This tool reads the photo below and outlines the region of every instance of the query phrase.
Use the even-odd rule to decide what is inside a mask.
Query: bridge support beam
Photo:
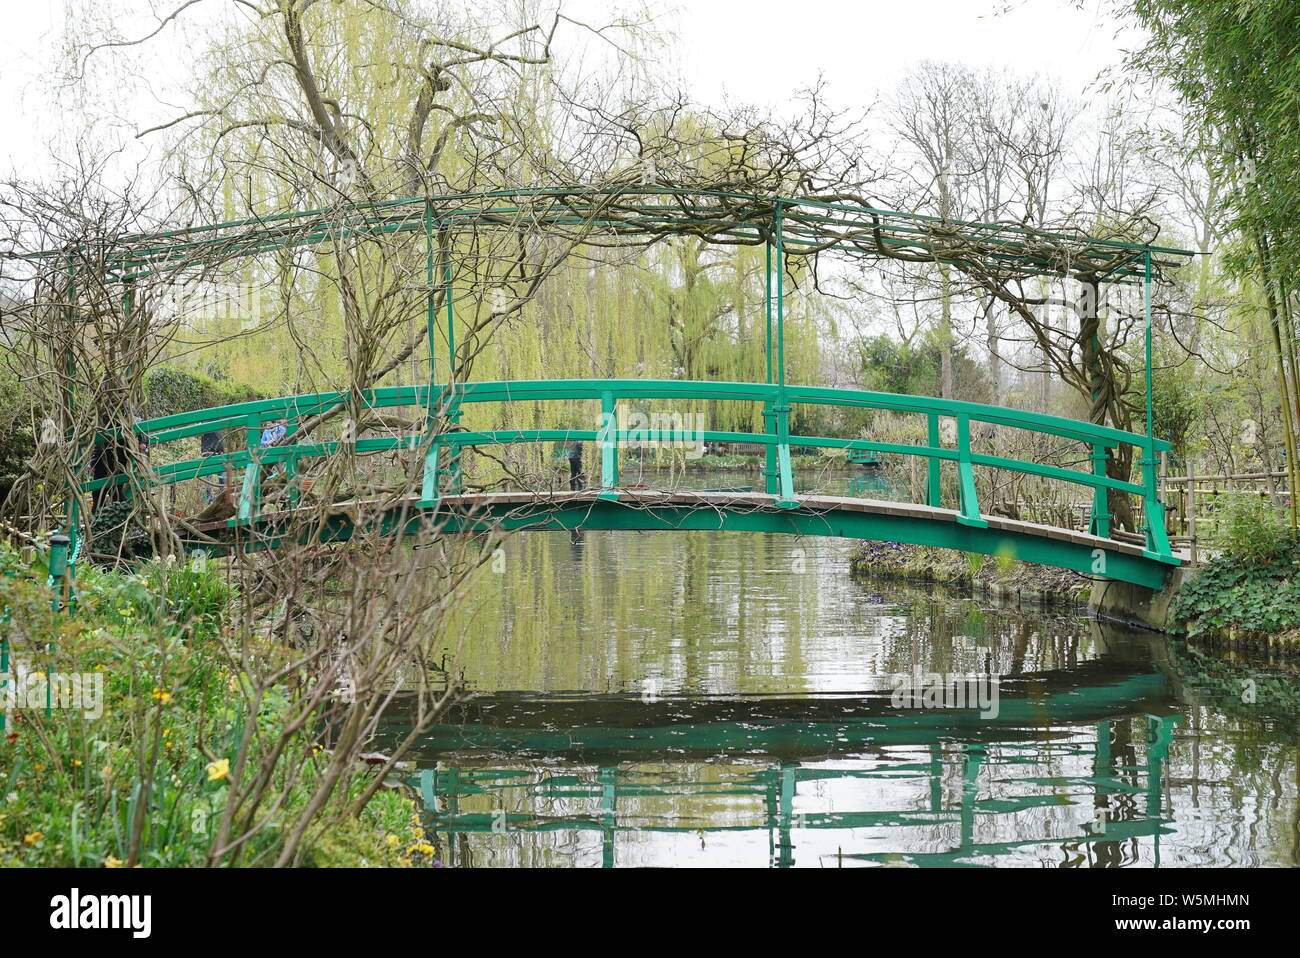
[[[1170,571],[1165,581],[1160,586],[1150,587],[1118,580],[1102,580],[1092,588],[1089,598],[1089,609],[1094,615],[1141,628],[1159,631],[1172,631],[1178,624],[1171,613],[1179,590],[1199,574],[1200,567],[1183,565]]]

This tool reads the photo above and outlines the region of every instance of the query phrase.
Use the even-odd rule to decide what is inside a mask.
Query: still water
[[[1058,867],[1293,865],[1300,859],[1300,804],[1297,800],[1297,682],[1283,670],[1258,663],[1229,666],[1157,636],[1100,625],[1080,614],[1015,610],[943,591],[852,579],[847,572],[852,542],[750,534],[587,532],[518,534],[474,592],[449,657],[473,696],[423,740],[406,779],[420,799],[442,863],[451,866],[1003,866]],[[971,698],[901,701],[895,690],[924,687],[934,673],[997,693],[996,715]]]

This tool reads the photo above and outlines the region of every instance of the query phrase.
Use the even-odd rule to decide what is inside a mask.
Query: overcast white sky
[[[720,0],[651,0],[680,37],[674,67],[696,100],[745,102],[780,107],[797,88],[809,86],[821,75],[828,82],[831,101],[841,107],[865,106],[893,89],[900,74],[921,59],[937,59],[1046,75],[1057,80],[1068,94],[1079,95],[1103,67],[1118,63],[1126,39],[1117,36],[1117,26],[1096,12],[1094,3],[1083,13],[1064,0]],[[64,152],[77,140],[78,128],[50,97],[40,79],[43,61],[61,44],[65,0],[7,0],[0,43],[0,127],[8,132],[0,143],[0,175],[47,168],[50,151]],[[150,49],[159,59],[150,66],[166,99],[167,77],[185,69],[185,36],[169,25]],[[142,15],[135,25],[122,25],[122,32],[132,36],[151,23],[150,10],[171,10],[180,0],[132,0]],[[576,17],[607,18],[610,0],[566,0],[566,9]],[[174,115],[176,104],[137,102],[142,119]],[[206,0],[187,15],[219,4],[222,0]]]

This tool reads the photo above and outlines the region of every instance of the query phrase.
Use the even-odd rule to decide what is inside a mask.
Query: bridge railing
[[[251,522],[259,513],[262,480],[268,469],[282,464],[290,480],[297,475],[301,461],[331,455],[346,444],[359,452],[406,451],[423,455],[421,501],[430,507],[459,482],[457,463],[461,449],[474,446],[581,440],[596,443],[600,451],[599,485],[601,496],[618,496],[620,447],[645,435],[642,430],[620,428],[617,405],[625,400],[738,401],[762,404],[764,432],[692,431],[693,440],[762,444],[766,449],[765,490],[780,508],[797,508],[791,448],[810,447],[920,457],[926,461],[926,505],[942,507],[941,465],[955,463],[958,493],[957,522],[986,528],[977,493],[974,468],[985,467],[1070,483],[1092,490],[1091,533],[1101,537],[1110,536],[1109,490],[1130,494],[1140,499],[1147,556],[1173,562],[1158,485],[1159,454],[1171,448],[1167,442],[1097,424],[1002,407],[942,399],[832,388],[725,382],[627,380],[534,380],[507,382],[469,382],[447,387],[414,386],[378,388],[360,393],[326,392],[236,404],[143,421],[134,430],[155,445],[218,431],[238,430],[244,447],[215,455],[152,467],[145,484],[167,484],[239,470],[242,476],[236,524]],[[791,434],[791,410],[800,404],[883,410],[925,417],[927,440],[914,444]],[[590,400],[600,403],[601,416],[594,429],[461,430],[457,424],[465,404]],[[372,409],[408,406],[423,407],[429,428],[420,434],[341,441],[293,442],[302,421],[351,405]],[[1088,449],[1091,468],[1087,471],[981,453],[971,447],[972,423],[1012,428],[1078,442]],[[1141,470],[1141,482],[1116,479],[1106,475],[1107,451],[1132,446]],[[260,445],[266,424],[286,419],[286,435],[274,445]],[[84,492],[130,481],[124,474],[84,483]],[[941,424],[946,419],[955,423],[955,443],[945,446]],[[111,441],[110,430],[100,440]]]

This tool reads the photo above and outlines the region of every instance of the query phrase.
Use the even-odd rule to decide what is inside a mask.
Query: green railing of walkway
[[[975,481],[975,467],[992,468],[1076,484],[1092,491],[1091,533],[1101,537],[1110,536],[1109,489],[1139,498],[1148,558],[1174,565],[1157,480],[1159,456],[1170,444],[1155,438],[1070,419],[975,403],[853,390],[752,383],[621,380],[540,380],[509,382],[469,382],[431,390],[426,386],[377,388],[356,394],[328,392],[237,404],[143,421],[134,428],[154,445],[217,431],[242,430],[245,448],[222,454],[157,466],[143,480],[146,485],[174,483],[237,469],[243,472],[235,524],[248,524],[260,515],[262,481],[269,468],[282,464],[289,479],[290,501],[295,502],[294,480],[304,460],[332,455],[345,443],[338,441],[292,442],[303,420],[345,408],[422,407],[429,430],[420,434],[362,439],[349,443],[359,453],[405,450],[424,455],[420,504],[433,508],[444,493],[460,489],[459,454],[462,447],[575,440],[597,442],[600,452],[599,487],[603,496],[616,499],[619,486],[619,447],[637,432],[619,428],[616,409],[620,401],[659,399],[684,404],[691,401],[736,401],[762,404],[764,432],[701,431],[690,437],[704,442],[754,442],[766,446],[765,488],[780,508],[797,508],[791,449],[807,447],[914,456],[927,460],[926,505],[942,505],[941,464],[956,464],[959,524],[985,529]],[[791,411],[798,404],[893,411],[925,418],[927,443],[912,444],[791,434]],[[601,415],[597,429],[529,429],[462,431],[457,426],[464,404],[550,401],[589,400],[600,403]],[[971,445],[972,422],[1017,429],[1082,443],[1092,465],[1088,471],[977,452]],[[1121,480],[1106,475],[1107,450],[1126,445],[1138,451],[1141,482]],[[263,447],[260,440],[266,423],[289,420],[282,444]],[[83,492],[129,480],[120,475],[83,484]],[[941,420],[955,422],[955,445],[943,445]]]

